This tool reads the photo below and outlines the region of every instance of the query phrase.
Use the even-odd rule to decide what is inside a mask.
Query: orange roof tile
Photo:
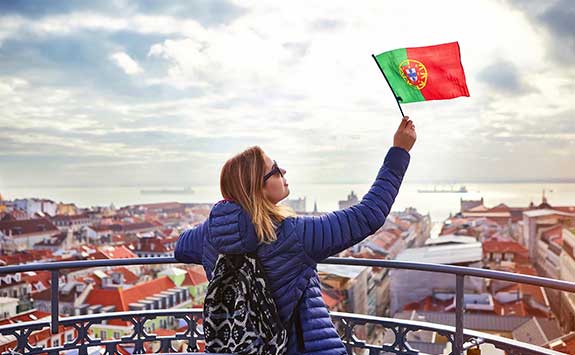
[[[506,205],[507,204],[501,203],[500,204],[496,206],[489,209],[487,210],[490,212],[508,212],[512,210]]]
[[[561,224],[557,224],[557,225],[550,227],[542,232],[542,237],[549,241],[551,241],[552,240],[560,244],[562,243],[562,233],[563,225]]]
[[[51,313],[35,310],[30,310],[30,311],[18,314],[10,318],[0,320],[0,325],[15,324],[15,323],[31,321],[36,321],[45,318],[50,317]]]
[[[209,282],[208,281],[208,280],[205,273],[202,268],[201,270],[197,269],[187,269],[188,273],[187,273],[183,282],[183,285],[193,285],[195,286]]]
[[[94,254],[94,259],[110,259],[133,258],[137,258],[137,255],[124,246],[109,246],[98,248],[98,252]]]
[[[571,213],[575,213],[575,206],[555,206],[551,208],[557,210],[558,210],[562,212]]]
[[[113,271],[120,272],[124,276],[124,280],[126,284],[133,284],[137,282],[139,278],[136,274],[129,270],[125,267],[118,267],[114,269],[113,270]]]
[[[86,300],[85,303],[93,305],[114,305],[117,311],[129,311],[129,303],[135,303],[150,296],[152,296],[161,292],[175,287],[175,285],[169,277],[164,276],[151,281],[142,283],[126,289],[119,288],[107,289],[95,289],[91,291]]]
[[[335,308],[342,300],[342,299],[337,298],[330,295],[324,291],[321,292],[321,293],[324,301],[328,308],[331,309]]]
[[[21,220],[16,220],[0,221],[0,231],[7,235],[11,234],[14,238],[25,235],[34,234],[45,234],[48,232],[59,232],[58,228],[49,220],[45,218],[37,218],[33,219]]]
[[[489,240],[483,242],[482,245],[484,253],[496,252],[503,253],[512,253],[523,256],[528,257],[528,250],[524,247],[518,243],[514,241],[507,241]]]
[[[575,355],[575,332],[571,332],[566,334],[559,338],[549,341],[544,347],[557,351],[562,352],[566,354]]]

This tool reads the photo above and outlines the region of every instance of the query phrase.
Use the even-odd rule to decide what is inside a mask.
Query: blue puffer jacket
[[[269,289],[276,303],[282,321],[287,326],[299,300],[300,304],[292,323],[288,330],[288,355],[303,354],[325,355],[346,354],[345,349],[334,327],[322,298],[316,267],[317,263],[352,246],[375,232],[383,225],[397,194],[409,162],[409,155],[404,149],[393,147],[389,151],[372,187],[358,205],[317,217],[302,216],[285,219],[277,228],[277,240],[269,244],[259,244],[250,216],[238,204],[228,201],[221,201],[214,206],[208,219],[196,228],[185,231],[179,238],[175,251],[175,257],[179,262],[202,264],[210,280],[218,253],[246,253],[256,251],[266,274]]]

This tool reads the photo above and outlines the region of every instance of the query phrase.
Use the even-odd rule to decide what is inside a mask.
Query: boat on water
[[[184,194],[193,194],[194,192],[190,187],[186,187],[182,189],[152,189],[140,190],[141,195],[142,194],[175,194],[179,195]]]
[[[420,193],[467,193],[468,191],[466,187],[464,186],[460,186],[459,189],[454,189],[453,186],[449,189],[439,189],[435,186],[434,185],[433,189],[418,189],[419,194]]]

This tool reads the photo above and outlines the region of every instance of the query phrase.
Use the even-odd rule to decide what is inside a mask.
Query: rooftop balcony
[[[177,309],[159,309],[91,314],[59,318],[59,297],[51,297],[51,321],[31,321],[0,326],[0,338],[13,337],[17,344],[12,351],[22,354],[43,354],[56,355],[64,352],[85,355],[96,353],[100,354],[100,349],[105,349],[104,353],[108,355],[122,354],[119,347],[129,347],[134,354],[150,352],[163,353],[182,351],[176,344],[185,344],[184,351],[198,352],[198,342],[204,338],[198,323],[202,316],[202,310],[197,308]],[[409,335],[421,331],[431,331],[443,337],[452,354],[461,355],[468,349],[480,344],[489,344],[511,355],[525,355],[534,354],[561,355],[559,352],[510,339],[464,328],[464,282],[466,276],[470,276],[528,284],[575,293],[575,283],[532,276],[475,268],[403,261],[362,259],[330,258],[322,263],[336,265],[351,265],[426,271],[448,274],[456,279],[455,314],[455,326],[348,313],[331,312],[332,319],[339,325],[342,339],[350,354],[357,349],[366,349],[370,355],[383,354],[424,354]],[[43,263],[30,264],[0,267],[0,276],[18,272],[50,270],[52,295],[58,295],[60,270],[99,267],[138,265],[167,264],[178,263],[174,258],[141,258],[137,259],[124,259]],[[369,324],[389,330],[395,338],[391,343],[370,344],[356,335],[356,327]],[[113,320],[128,323],[131,334],[105,339],[97,337],[90,329],[95,325],[104,326]],[[69,336],[66,341],[48,348],[37,343],[32,336],[40,330],[56,334],[62,329],[73,329],[73,336]],[[172,335],[163,335],[158,331],[150,330],[146,323],[165,316],[184,324],[183,330]]]

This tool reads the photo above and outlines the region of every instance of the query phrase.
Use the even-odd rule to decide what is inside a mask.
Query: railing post
[[[458,274],[456,276],[456,301],[455,330],[455,334],[452,354],[457,355],[462,355],[463,351],[463,324],[464,290],[464,275]]]
[[[59,314],[59,270],[52,270],[51,273],[51,334],[58,334]]]

